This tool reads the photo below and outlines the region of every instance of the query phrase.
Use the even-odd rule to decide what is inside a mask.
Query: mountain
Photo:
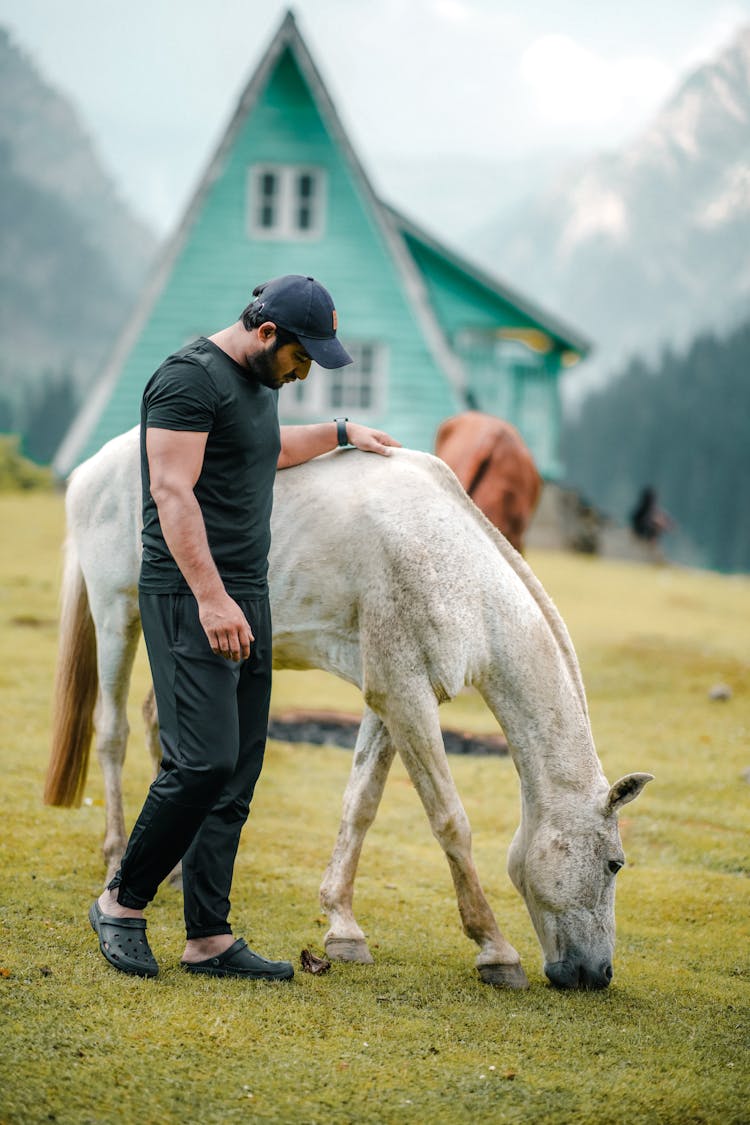
[[[146,275],[156,244],[153,233],[121,202],[70,102],[46,83],[27,56],[12,41],[7,31],[0,27],[0,95],[5,112],[0,117],[0,330],[3,346],[0,368],[0,393],[17,400],[22,389],[50,376],[70,373],[81,385],[88,381],[121,326]]]
[[[606,379],[631,354],[653,355],[666,343],[682,346],[705,326],[720,330],[738,322],[750,306],[750,27],[746,26],[717,58],[692,73],[645,131],[620,151],[599,155],[566,171],[549,189],[475,233],[471,245],[484,261],[595,340],[596,356],[570,378],[570,388]]]

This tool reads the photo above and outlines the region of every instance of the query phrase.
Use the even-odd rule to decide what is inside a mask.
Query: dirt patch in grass
[[[271,716],[268,729],[269,737],[284,742],[335,746],[347,749],[354,749],[362,716],[342,714],[332,712],[294,711]],[[504,756],[508,754],[508,743],[501,734],[478,735],[443,727],[442,731],[445,748],[448,754],[483,756]]]

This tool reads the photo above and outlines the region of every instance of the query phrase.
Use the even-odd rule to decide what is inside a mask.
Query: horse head
[[[629,774],[584,802],[580,796],[567,798],[558,794],[553,802],[538,801],[536,810],[524,801],[524,815],[509,850],[508,872],[525,901],[544,954],[544,972],[556,988],[606,989],[613,976],[612,962],[615,942],[615,878],[625,861],[616,818],[622,806],[636,798],[653,775],[646,773]]]

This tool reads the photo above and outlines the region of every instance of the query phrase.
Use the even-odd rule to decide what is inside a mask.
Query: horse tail
[[[64,576],[62,587],[58,655],[54,686],[51,751],[44,792],[44,802],[49,805],[67,807],[79,806],[82,800],[94,727],[93,717],[98,691],[98,681],[95,632],[83,575],[72,538],[66,544]]]

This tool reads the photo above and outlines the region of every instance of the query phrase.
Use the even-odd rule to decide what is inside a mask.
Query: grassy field
[[[451,759],[452,768],[472,823],[478,868],[501,926],[522,956],[532,987],[523,995],[493,990],[477,981],[473,946],[461,933],[449,873],[403,768],[396,762],[378,818],[365,845],[357,888],[358,914],[377,960],[373,966],[337,965],[323,978],[299,972],[289,986],[195,979],[180,973],[181,903],[177,890],[163,887],[148,916],[151,941],[162,967],[156,982],[123,977],[106,968],[85,918],[101,882],[102,786],[94,763],[83,807],[73,811],[44,808],[40,796],[46,761],[63,515],[59,496],[0,496],[0,705],[3,717],[0,861],[0,1122],[132,1123],[269,1121],[285,1123],[467,1122],[746,1123],[750,1118],[748,1063],[750,918],[748,822],[750,751],[750,581],[551,554],[529,559],[569,624],[582,664],[599,752],[610,781],[631,770],[649,770],[657,777],[621,820],[628,865],[618,878],[616,980],[605,994],[560,994],[547,987],[529,917],[505,874],[505,852],[518,818],[518,786],[508,759]],[[334,841],[349,759],[347,751],[272,743],[238,860],[232,909],[237,932],[268,955],[298,958],[303,946],[320,953],[325,926],[316,891]],[[360,708],[359,694],[316,672],[278,675],[273,706]],[[149,779],[138,711],[149,680],[141,654],[132,695],[130,756],[126,773],[127,816],[133,821]],[[465,694],[444,709],[446,724],[481,731],[495,726],[477,696]],[[708,691],[720,681],[732,688],[731,700],[713,702]]]

